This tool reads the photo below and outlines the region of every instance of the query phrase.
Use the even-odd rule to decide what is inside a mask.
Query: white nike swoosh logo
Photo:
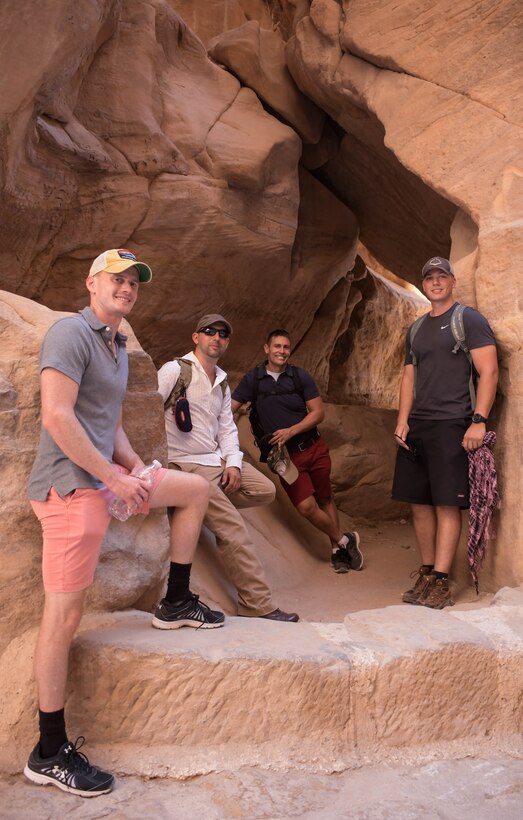
[[[441,329],[445,329],[445,328],[449,327],[449,324],[448,324],[444,326],[441,326]]]

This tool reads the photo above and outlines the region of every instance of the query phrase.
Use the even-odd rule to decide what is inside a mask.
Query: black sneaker
[[[174,629],[186,626],[197,628],[215,628],[223,626],[225,618],[223,612],[211,610],[207,605],[199,601],[199,595],[191,594],[190,598],[181,604],[173,604],[164,599],[157,605],[152,622],[153,626],[160,629]]]
[[[350,563],[350,557],[346,547],[339,546],[337,550],[331,555],[331,565],[335,572],[340,574],[349,572],[351,568]]]
[[[349,558],[350,569],[358,571],[362,569],[364,560],[363,555],[359,547],[360,539],[359,535],[356,531],[344,533],[348,539],[348,542],[345,548],[348,552]]]
[[[114,777],[110,774],[100,770],[90,764],[86,755],[78,751],[85,741],[84,737],[79,737],[74,744],[69,741],[63,744],[56,756],[49,758],[41,758],[38,743],[33,750],[24,769],[24,775],[33,782],[40,785],[52,784],[65,791],[73,793],[83,797],[93,797],[111,792],[114,782]]]

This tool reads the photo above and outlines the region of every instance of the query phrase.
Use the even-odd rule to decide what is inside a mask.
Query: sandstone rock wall
[[[523,443],[516,411],[521,401],[521,312],[519,296],[521,185],[521,104],[518,98],[521,4],[513,0],[431,4],[426,0],[403,3],[324,0],[195,0],[79,0],[45,0],[37,5],[23,0],[0,9],[0,154],[3,287],[55,310],[75,310],[84,304],[83,280],[90,261],[103,247],[130,246],[154,266],[155,280],[142,296],[132,323],[141,344],[157,364],[186,351],[196,318],[211,308],[231,318],[236,331],[226,363],[232,382],[262,356],[263,335],[271,327],[284,324],[294,336],[297,360],[311,369],[331,403],[392,409],[401,362],[402,330],[421,308],[411,294],[366,273],[365,263],[384,276],[416,282],[421,264],[431,253],[449,253],[458,272],[460,298],[479,307],[490,319],[500,342],[502,369],[498,456],[504,502],[497,548],[491,569],[493,585],[523,578],[523,558],[512,551],[523,530],[518,494]],[[10,383],[2,394],[9,403]]]

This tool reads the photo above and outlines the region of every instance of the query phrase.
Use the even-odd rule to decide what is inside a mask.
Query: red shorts
[[[302,451],[290,453],[290,457],[297,468],[299,475],[294,484],[288,484],[282,479],[279,480],[295,507],[307,498],[314,495],[318,499],[329,499],[332,495],[330,476],[331,470],[331,461],[328,447],[323,438],[319,437],[310,447]]]
[[[101,546],[111,518],[107,508],[114,496],[105,486],[99,489],[79,488],[62,498],[52,487],[45,502],[31,500],[31,505],[42,526],[43,538],[42,570],[44,589],[49,592],[77,592],[85,589],[92,583],[100,552]],[[161,468],[154,476],[151,492],[155,489],[167,471]],[[144,502],[136,513],[147,514],[150,508],[149,502]],[[114,468],[124,474],[129,474],[129,470],[115,463]]]

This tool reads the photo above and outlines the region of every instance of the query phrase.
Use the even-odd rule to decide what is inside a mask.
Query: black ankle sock
[[[41,757],[48,758],[55,756],[63,744],[67,742],[67,736],[65,728],[64,708],[53,712],[44,712],[39,709],[39,717],[40,737],[39,744]]]
[[[177,603],[188,599],[190,594],[189,583],[192,564],[182,564],[171,562],[166,595],[166,600],[171,603]]]
[[[433,570],[431,574],[442,580],[448,580],[448,573],[446,573],[440,572]]]
[[[431,574],[433,570],[433,566],[435,565],[422,565],[421,569],[423,570],[423,574],[426,575]]]

